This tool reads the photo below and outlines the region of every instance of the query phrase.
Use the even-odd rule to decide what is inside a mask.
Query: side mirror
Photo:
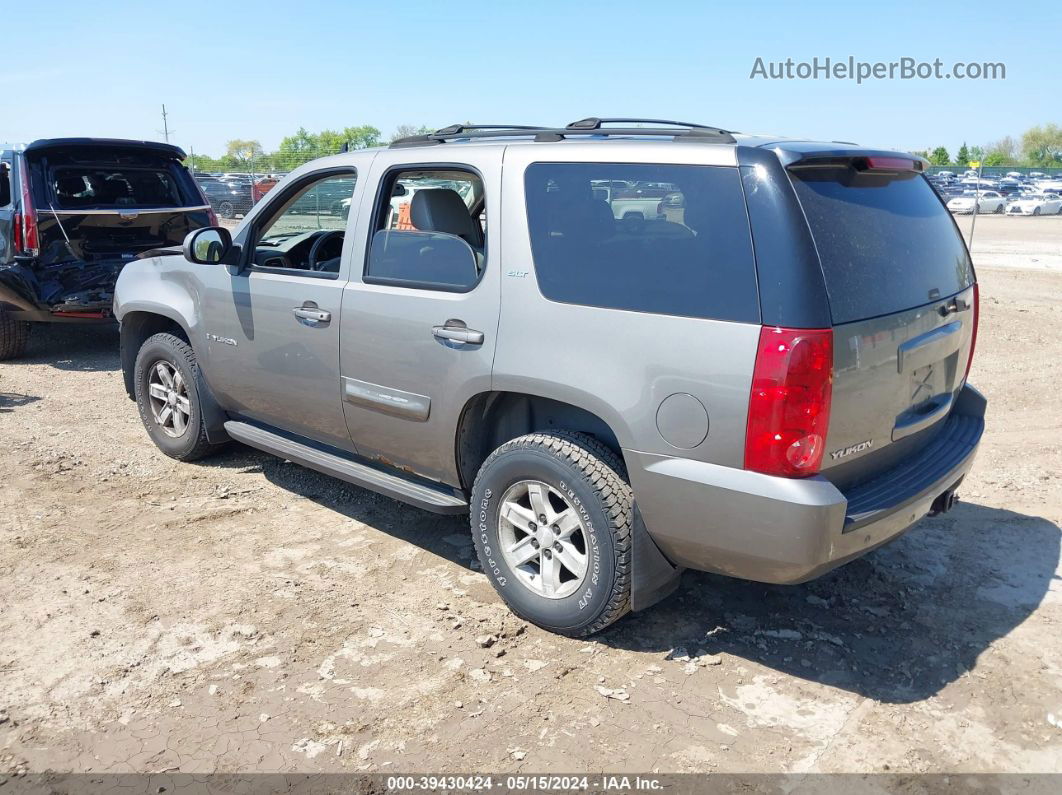
[[[205,227],[193,231],[187,235],[183,243],[183,255],[189,261],[201,264],[216,264],[220,263],[231,246],[231,233],[224,227]]]

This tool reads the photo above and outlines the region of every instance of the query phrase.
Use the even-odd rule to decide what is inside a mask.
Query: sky
[[[803,2],[710,3],[679,0],[532,2],[318,2],[314,0],[167,4],[54,1],[12,4],[5,12],[5,65],[0,72],[0,142],[27,142],[38,138],[82,135],[162,140],[161,104],[167,105],[172,143],[217,157],[231,138],[256,139],[269,151],[301,125],[312,131],[372,123],[389,137],[399,123],[438,127],[461,121],[559,125],[588,116],[636,116],[699,122],[735,130],[858,143],[906,150],[983,144],[1038,124],[1062,122],[1062,2],[1039,0],[1016,2]],[[894,80],[874,81],[749,79],[757,58],[766,62],[851,57],[859,61],[942,60],[946,72],[954,62],[1004,62],[1006,80]]]

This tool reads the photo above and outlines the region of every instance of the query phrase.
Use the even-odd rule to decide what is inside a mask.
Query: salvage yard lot
[[[36,329],[27,357],[0,368],[0,771],[516,771],[1062,771],[1062,582],[1059,571],[1062,488],[1062,272],[1062,219],[979,218],[974,261],[981,264],[982,323],[972,381],[990,397],[988,425],[979,458],[954,512],[925,521],[897,542],[806,586],[778,588],[688,572],[675,596],[587,641],[556,637],[512,617],[475,566],[466,520],[427,514],[237,445],[198,464],[178,464],[155,450],[123,390],[113,329]]]

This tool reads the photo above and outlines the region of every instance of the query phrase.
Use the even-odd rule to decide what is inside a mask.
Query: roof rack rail
[[[397,148],[443,144],[449,141],[461,139],[480,139],[533,136],[536,142],[554,142],[577,136],[605,137],[610,136],[663,136],[686,140],[694,140],[716,143],[736,143],[735,139],[730,131],[704,125],[652,119],[602,118],[591,117],[570,124],[563,128],[556,128],[520,125],[456,124],[426,134],[411,136],[397,139],[390,144],[390,148]],[[663,127],[603,127],[602,124],[657,124],[680,129],[670,129]]]

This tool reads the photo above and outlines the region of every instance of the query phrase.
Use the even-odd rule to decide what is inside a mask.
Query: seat
[[[417,230],[438,232],[456,236],[464,240],[476,251],[477,255],[481,255],[484,247],[483,231],[477,219],[472,218],[464,201],[455,190],[444,188],[431,188],[417,191],[414,195],[410,207],[410,221]]]

